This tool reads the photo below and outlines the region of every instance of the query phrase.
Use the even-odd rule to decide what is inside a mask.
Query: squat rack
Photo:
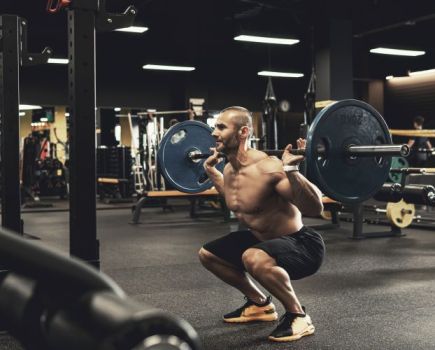
[[[56,7],[52,7],[53,0],[48,0],[47,8],[49,12],[57,12],[63,7],[67,7],[68,29],[68,80],[70,115],[70,254],[80,258],[97,267],[100,265],[99,254],[99,243],[96,232],[96,105],[95,35],[96,31],[111,31],[118,28],[132,26],[137,10],[130,5],[123,14],[110,14],[105,12],[105,0],[81,0],[59,1]]]
[[[68,29],[68,96],[70,113],[70,254],[80,258],[99,268],[99,244],[96,233],[96,161],[95,157],[96,135],[96,82],[95,59],[95,31],[108,31],[132,25],[137,11],[133,6],[129,6],[123,14],[111,14],[105,12],[105,0],[58,0],[53,6],[53,0],[48,0],[47,11],[53,13],[67,7]],[[19,66],[46,63],[51,53],[51,49],[47,48],[40,54],[27,54],[27,21],[17,16],[4,14],[0,19],[0,91],[1,172],[2,198],[2,226],[22,234],[22,224],[20,212],[19,135]]]

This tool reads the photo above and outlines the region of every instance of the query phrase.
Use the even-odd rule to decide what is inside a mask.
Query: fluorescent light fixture
[[[114,110],[116,112],[120,112],[121,110],[121,108],[119,107],[115,107]]]
[[[266,37],[260,36],[244,35],[240,35],[235,37],[234,36],[234,40],[239,41],[243,41],[259,43],[273,44],[288,45],[293,45],[297,43],[301,40],[295,39],[286,38]]]
[[[424,70],[420,71],[410,72],[409,73],[408,72],[409,76],[415,76],[429,74],[435,74],[435,69],[430,69],[428,70]]]
[[[195,67],[181,66],[160,65],[152,64],[147,64],[142,67],[143,69],[156,70],[163,70],[182,71],[191,71],[195,70]]]
[[[129,26],[131,27],[127,27],[116,29],[114,30],[117,31],[124,32],[137,33],[143,33],[148,30],[148,27],[136,26]]]
[[[425,54],[425,51],[409,50],[398,49],[388,48],[379,47],[370,50],[371,53],[384,54],[388,55],[407,56],[420,56]]]
[[[47,62],[51,64],[68,64],[69,62],[69,60],[65,58],[49,58]]]
[[[388,76],[387,75],[385,79],[387,80],[390,80],[394,78],[394,76],[393,75],[389,75]]]
[[[19,112],[19,116],[24,116],[27,114],[24,112]]]
[[[31,105],[21,104],[19,105],[19,109],[20,111],[31,110],[42,109],[42,106],[35,105]]]
[[[257,73],[260,76],[278,77],[295,78],[299,78],[304,76],[304,74],[300,73],[281,72],[267,71],[261,71]]]

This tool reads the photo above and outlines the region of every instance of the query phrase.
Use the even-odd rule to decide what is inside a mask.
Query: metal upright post
[[[62,2],[57,2],[57,6],[52,7],[53,3],[49,1],[47,10],[51,13],[57,12],[64,7],[67,7],[68,27],[68,40],[69,76],[68,80],[70,112],[69,124],[70,150],[70,254],[82,259],[98,268],[100,264],[99,255],[99,242],[97,238],[96,215],[96,102],[95,39],[96,27],[100,31],[110,31],[118,28],[132,26],[137,9],[130,5],[123,14],[113,14],[105,12],[105,0],[72,0]]]
[[[22,229],[20,207],[20,184],[19,161],[19,99],[20,46],[20,18],[12,15],[2,15],[0,19],[0,117],[1,127],[0,131],[1,145],[1,196],[2,226],[17,232],[22,233]]]
[[[99,268],[99,243],[96,233],[96,158],[95,154],[96,148],[96,95],[95,52],[95,14],[97,10],[97,1],[88,1],[87,6],[83,6],[85,2],[76,2],[80,7],[73,7],[68,10],[69,64],[70,143],[70,253]]]

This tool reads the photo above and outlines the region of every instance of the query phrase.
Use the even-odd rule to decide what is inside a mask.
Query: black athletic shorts
[[[325,251],[325,246],[321,235],[311,228],[304,226],[301,230],[295,233],[264,241],[259,240],[248,230],[232,232],[227,235],[213,241],[206,243],[203,248],[220,258],[228,262],[241,270],[245,270],[242,260],[242,253],[249,248],[255,248],[263,250],[270,256],[274,258],[279,266],[286,270],[292,280],[300,279],[313,274],[319,269],[322,263]]]

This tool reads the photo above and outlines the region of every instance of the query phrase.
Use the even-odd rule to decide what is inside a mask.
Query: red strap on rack
[[[71,0],[48,0],[47,7],[48,8],[46,8],[49,13],[55,13],[59,12],[62,8],[69,6]],[[54,6],[53,4],[54,2]]]

